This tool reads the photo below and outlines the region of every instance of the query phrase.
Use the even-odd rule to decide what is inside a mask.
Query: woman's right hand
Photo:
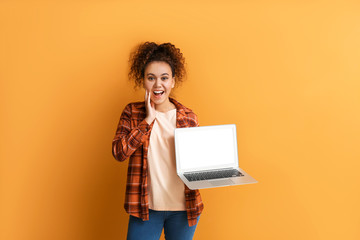
[[[150,94],[146,89],[145,97],[146,115],[145,121],[150,125],[153,122],[155,118],[156,113],[155,110],[155,106],[153,102],[151,102],[150,95]]]

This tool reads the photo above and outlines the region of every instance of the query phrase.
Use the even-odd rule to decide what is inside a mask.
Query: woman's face
[[[168,63],[160,61],[153,61],[148,64],[145,69],[144,76],[144,87],[150,94],[150,98],[152,102],[156,105],[160,105],[165,104],[169,102],[169,96],[173,87],[175,86],[175,79],[172,75],[171,67]]]

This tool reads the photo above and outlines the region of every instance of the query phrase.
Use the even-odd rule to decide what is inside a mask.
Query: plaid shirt
[[[125,199],[124,207],[127,213],[136,217],[140,218],[144,221],[149,220],[148,185],[148,171],[147,158],[150,135],[154,122],[150,125],[144,120],[146,116],[145,102],[135,102],[127,105],[121,115],[115,136],[112,143],[112,153],[115,159],[119,161],[123,161],[129,158]],[[190,190],[185,184],[185,196],[188,222],[189,226],[195,225],[198,217],[201,213],[203,209],[203,205],[199,190]],[[198,120],[196,114],[174,99],[169,98],[177,109],[176,122],[176,128],[193,127],[198,126]]]

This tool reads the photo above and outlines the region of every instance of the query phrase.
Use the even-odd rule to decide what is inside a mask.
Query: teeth
[[[164,92],[163,91],[154,91],[155,94],[159,94]]]

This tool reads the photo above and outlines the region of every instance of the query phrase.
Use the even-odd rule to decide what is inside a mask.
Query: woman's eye
[[[151,81],[155,79],[153,77],[149,77],[149,78],[147,79]]]
[[[163,77],[162,80],[164,81],[168,79],[167,77]]]

